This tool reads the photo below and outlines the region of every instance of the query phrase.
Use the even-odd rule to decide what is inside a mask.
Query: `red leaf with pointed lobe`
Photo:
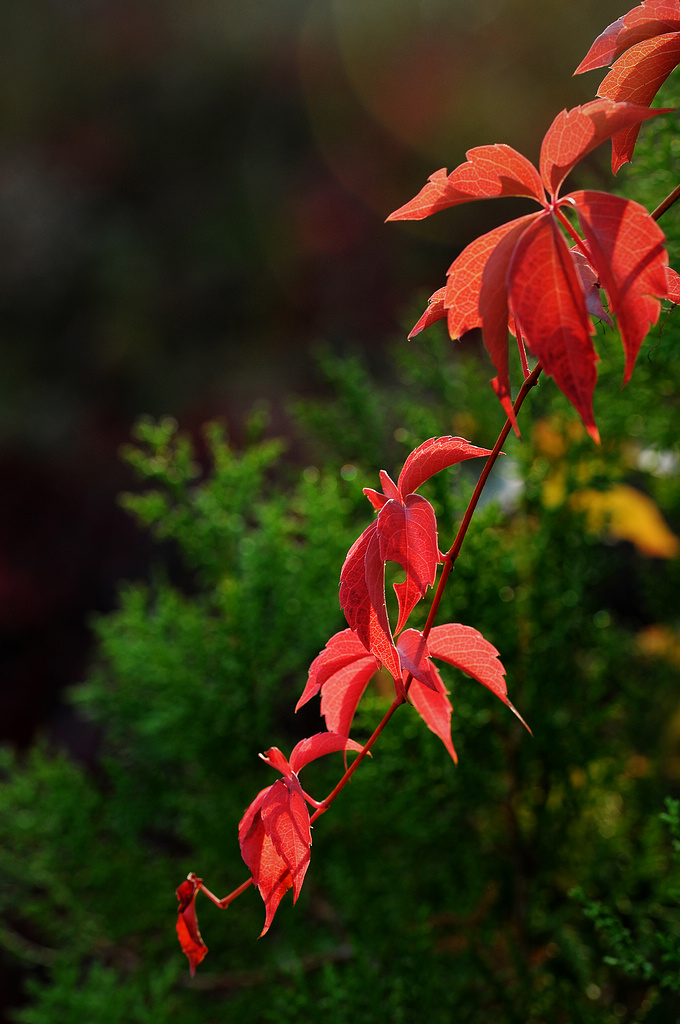
[[[239,840],[242,857],[247,866],[265,904],[266,918],[260,937],[264,935],[269,928],[281,900],[293,883],[289,868],[275,847],[272,837],[267,834],[261,815],[261,809],[265,798],[272,787],[268,787],[259,793],[246,811],[239,825]]]
[[[446,285],[431,295],[428,301],[428,306],[408,335],[408,339],[413,338],[423,330],[435,322],[447,317],[447,309],[445,304],[446,290]]]
[[[581,280],[584,290],[587,310],[590,315],[607,323],[610,327],[614,326],[613,321],[604,308],[600,296],[600,282],[597,274],[584,255],[576,247],[572,247],[570,251]]]
[[[325,648],[314,660],[309,668],[308,679],[305,689],[295,708],[296,712],[314,696],[329,682],[341,676],[345,678],[344,673],[348,670],[352,672],[357,661],[368,660],[373,664],[373,671],[375,671],[375,658],[367,650],[354,631],[346,628],[332,637],[327,643]],[[332,727],[326,723],[330,732],[341,732],[343,731]]]
[[[448,330],[452,339],[457,339],[471,329],[481,327],[483,323],[483,312],[481,307],[480,296],[488,261],[505,236],[510,233],[515,240],[520,231],[538,215],[531,214],[501,225],[476,239],[463,250],[449,268],[445,296]]]
[[[305,690],[296,707],[296,711],[321,689],[321,713],[325,719],[327,730],[348,737],[356,708],[370,679],[379,668],[379,661],[370,653],[352,630],[347,629],[334,635],[310,667],[309,679]]]
[[[599,96],[648,107],[664,81],[680,62],[680,31],[645,40],[634,46],[616,61],[598,89]],[[639,132],[639,124],[634,124],[612,135],[612,170],[615,174],[623,164],[631,160]],[[658,109],[650,112],[650,116],[669,111]]]
[[[413,493],[435,473],[466,459],[488,455],[491,451],[471,445],[461,437],[429,438],[407,457],[396,485],[384,470],[379,474],[386,494],[368,488],[364,490],[372,505],[380,510],[377,520],[364,530],[350,550],[341,571],[339,599],[350,628],[355,631],[365,648],[377,657],[399,683],[401,678],[399,662],[388,619],[384,589],[385,561],[394,561],[403,566],[407,574],[406,582],[395,585],[400,611],[397,632],[402,628],[413,607],[433,581],[439,557],[434,513],[428,502]]]
[[[594,329],[587,313],[583,286],[568,247],[552,216],[544,213],[526,229],[516,246],[509,270],[510,285],[510,309],[520,327],[530,349],[579,413],[591,437],[599,442],[599,436],[593,415],[592,400],[596,379],[597,356],[591,340]]]
[[[418,630],[408,630],[399,638],[398,645],[405,683],[410,673],[412,677],[408,692],[409,699],[427,726],[441,739],[454,762],[458,761],[451,737],[451,720],[452,710],[447,691],[437,670],[430,660],[428,642]]]
[[[358,752],[362,749],[362,745],[344,735],[329,731],[319,733],[298,742],[291,753],[290,763],[296,774],[305,766],[312,761],[328,754],[341,751],[353,751]]]
[[[508,273],[518,241],[528,226],[539,214],[534,214],[505,226],[511,228],[501,236],[488,258],[481,277],[481,286],[479,292],[479,303],[483,340],[497,373],[494,389],[516,432],[519,433],[511,400],[508,359],[508,322],[509,318],[508,295]]]
[[[197,966],[201,963],[208,951],[208,948],[203,941],[199,931],[195,907],[195,901],[198,890],[198,885],[196,880],[189,878],[177,888],[176,893],[179,902],[176,928],[179,941],[182,949],[189,961],[191,975],[193,978]]]
[[[414,199],[391,214],[387,220],[412,220],[421,219],[443,209],[478,199],[491,198],[502,196],[521,196],[533,198],[542,205],[546,200],[540,178],[530,161],[508,145],[497,144],[473,148],[466,153],[466,162],[460,165],[449,174],[442,168],[430,176],[427,183]]]
[[[284,776],[291,777],[293,770],[288,760],[278,747],[271,747],[263,754],[258,756],[272,767],[281,772]]]
[[[599,90],[600,98],[568,110],[564,110],[554,119],[542,142],[539,167],[546,189],[555,197],[561,184],[577,163],[586,155],[615,134],[634,126],[636,134],[641,122],[665,111],[648,109],[648,103],[639,106],[634,102],[615,102],[616,99],[629,100],[627,96],[615,97]]]
[[[348,737],[358,704],[370,680],[380,668],[376,658],[364,651],[364,657],[331,678],[323,686],[321,698],[320,711],[328,729]]]
[[[367,650],[374,654],[396,679],[400,678],[399,662],[388,620],[384,589],[384,563],[380,554],[380,540],[377,533],[378,525],[377,519],[368,527],[351,547],[341,571],[339,599],[349,625],[357,634]]]
[[[497,649],[474,628],[460,624],[446,624],[432,627],[428,639],[430,656],[443,660],[464,672],[485,686],[509,707],[527,729],[526,723],[507,697],[507,688],[505,678],[505,669],[500,661]]]
[[[398,479],[398,488],[401,499],[414,492],[428,479],[442,470],[467,459],[491,455],[490,450],[473,446],[463,438],[450,436],[430,438],[417,447],[407,458]]]
[[[610,307],[616,318],[626,354],[624,384],[629,380],[640,347],[651,326],[657,322],[660,311],[659,299],[668,297],[668,258],[664,246],[665,236],[646,209],[638,203],[605,193],[586,190],[568,196],[574,202],[595,270],[609,299]]]
[[[399,606],[399,619],[394,633],[401,630],[416,603],[425,595],[427,588],[433,584],[439,560],[435,511],[427,500],[416,494],[410,494],[401,502],[393,498],[381,509],[378,519],[378,535],[380,539],[380,556],[384,562],[391,561],[398,563],[406,571],[406,582],[394,584]]]
[[[408,692],[410,700],[429,729],[441,739],[454,762],[458,764],[458,759],[451,736],[451,727],[452,707],[448,697],[448,693],[435,667],[432,665],[432,673],[437,682],[436,688],[427,687],[414,677]]]
[[[680,303],[680,276],[672,267],[667,267],[666,270],[667,297],[672,303],[676,304]]]
[[[310,860],[311,832],[309,813],[299,781],[296,776],[278,780],[271,786],[262,803],[260,810],[261,821],[267,836],[271,838],[274,849],[288,870],[294,893],[294,902],[298,898]]]
[[[634,45],[645,39],[662,34],[680,30],[680,3],[676,0],[644,0],[644,2],[610,25],[595,40],[584,59],[573,74],[579,74],[597,68],[609,65],[621,54]]]
[[[430,653],[427,641],[420,631],[413,629],[409,629],[400,636],[397,643],[402,669],[404,675],[409,673],[424,686],[432,690],[437,690],[438,686],[435,668],[429,660]]]

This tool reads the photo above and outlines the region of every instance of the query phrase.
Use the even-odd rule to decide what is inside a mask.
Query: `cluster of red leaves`
[[[365,487],[364,492],[379,513],[377,519],[367,527],[349,551],[341,571],[339,598],[348,623],[368,650],[388,669],[396,681],[401,680],[401,666],[388,621],[385,597],[385,563],[390,560],[400,565],[406,573],[405,582],[394,585],[399,607],[399,618],[395,632],[400,632],[414,607],[433,583],[440,558],[434,510],[428,501],[415,493],[426,480],[443,469],[465,460],[490,454],[489,450],[476,447],[456,436],[429,439],[409,455],[395,485],[385,470],[379,473],[384,493]]]
[[[483,684],[497,696],[523,721],[507,697],[503,666],[499,659],[497,650],[474,628],[460,624],[446,624],[433,627],[426,639],[419,630],[410,629],[403,632],[395,643],[400,665],[400,673],[394,684],[397,692],[402,694],[409,680],[408,698],[425,723],[442,741],[453,760],[458,761],[451,737],[450,721],[452,710],[447,691],[437,669],[429,660],[433,657],[447,662]],[[321,711],[328,730],[348,736],[356,709],[369,681],[380,667],[379,659],[368,651],[355,632],[347,629],[334,635],[310,667],[307,685],[296,707],[296,711],[317,694],[321,692]]]
[[[575,74],[607,66],[612,67],[598,88],[597,96],[615,101],[622,101],[648,107],[657,92],[670,73],[680,62],[680,0],[647,0],[610,25],[594,42]],[[615,174],[623,164],[630,161],[639,131],[639,125],[633,124],[616,132],[612,137],[612,168]]]
[[[413,329],[411,336],[444,317],[453,340],[478,327],[497,373],[494,387],[508,414],[512,416],[508,359],[508,328],[525,344],[580,414],[592,438],[599,439],[592,406],[598,356],[594,347],[592,313],[601,317],[598,289],[601,285],[617,320],[626,355],[625,382],[630,377],[641,343],[660,313],[659,299],[678,297],[678,276],[669,269],[663,233],[647,211],[633,201],[599,191],[580,190],[560,196],[560,188],[575,165],[602,142],[661,112],[603,97],[558,115],[548,130],[541,146],[539,169],[509,145],[480,146],[466,153],[467,160],[448,175],[445,168],[434,173],[416,197],[389,216],[391,220],[421,219],[437,211],[474,200],[502,196],[522,196],[535,200],[542,209],[506,223],[471,242],[449,266],[447,284],[432,295],[427,309]],[[575,215],[583,236],[578,235],[565,213]],[[571,248],[564,235],[565,230],[576,245]]]
[[[541,209],[497,227],[468,245],[449,268],[446,286],[436,291],[411,335],[445,317],[452,339],[479,327],[497,374],[493,387],[515,427],[510,395],[508,335],[516,337],[525,376],[528,372],[525,344],[579,412],[593,439],[598,439],[592,406],[597,364],[592,316],[612,324],[599,296],[602,289],[617,320],[625,352],[624,383],[630,378],[643,338],[658,318],[661,298],[680,302],[680,277],[668,267],[663,235],[653,218],[637,203],[590,189],[559,194],[566,178],[580,159],[606,140],[612,139],[614,171],[630,158],[642,122],[662,111],[647,109],[658,88],[680,60],[680,0],[647,0],[605,30],[593,45],[576,73],[614,62],[594,101],[557,115],[543,139],[538,169],[509,145],[480,146],[467,152],[466,161],[450,173],[439,169],[414,199],[393,213],[389,220],[420,219],[450,206],[499,195],[532,198]],[[251,878],[226,898],[218,900],[193,873],[178,888],[177,934],[193,973],[207,952],[196,919],[195,900],[200,890],[221,908],[252,883],[259,889],[266,908],[263,935],[269,928],[282,898],[290,888],[297,901],[310,862],[311,832],[310,805],[322,814],[342,784],[321,804],[304,792],[297,773],[309,762],[328,753],[369,750],[348,737],[357,707],[372,676],[384,665],[394,679],[396,706],[408,700],[457,762],[451,731],[452,708],[442,679],[431,658],[445,661],[487,687],[523,721],[507,697],[504,670],[496,649],[475,629],[458,623],[404,630],[411,612],[434,582],[441,556],[434,508],[417,491],[429,477],[461,461],[492,454],[457,437],[439,437],[424,442],[408,456],[396,483],[381,470],[382,491],[363,490],[378,515],[351,547],[341,571],[339,600],[350,628],[335,634],[312,663],[298,709],[319,693],[326,731],[300,741],[287,759],[276,746],[259,756],[281,774],[277,781],[261,790],[246,810],[239,825],[239,843]],[[406,579],[394,585],[399,610],[396,628],[390,626],[385,593],[385,563],[400,564]]]

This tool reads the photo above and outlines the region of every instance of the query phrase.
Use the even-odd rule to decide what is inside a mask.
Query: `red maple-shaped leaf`
[[[645,106],[649,105],[667,77],[680,62],[680,0],[647,0],[612,24],[595,40],[588,53],[574,73],[578,74],[595,68],[613,65],[598,89],[598,96]],[[615,174],[620,167],[631,159],[640,125],[630,125],[612,135],[612,168]]]
[[[197,966],[201,963],[208,951],[208,948],[203,941],[199,931],[195,907],[195,901],[199,886],[199,880],[192,875],[175,890],[179,902],[176,928],[179,941],[182,949],[189,961],[191,975],[193,978]]]
[[[281,899],[291,887],[297,901],[310,860],[311,836],[310,818],[305,795],[298,779],[298,772],[310,761],[334,751],[361,750],[361,745],[345,736],[329,733],[320,733],[298,743],[293,750],[289,761],[277,747],[270,748],[262,758],[270,765],[283,773],[283,777],[270,786],[260,791],[245,812],[239,826],[239,839],[242,857],[249,869],[254,883],[258,888],[265,904],[266,916],[261,936],[268,931]]]
[[[385,562],[393,561],[402,566],[406,574],[406,581],[394,585],[399,607],[399,617],[395,632],[400,632],[414,607],[434,581],[439,555],[435,514],[429,502],[414,492],[434,474],[461,461],[490,454],[489,450],[477,447],[461,438],[448,436],[429,439],[408,455],[396,485],[384,470],[379,474],[385,493],[368,488],[363,491],[379,513],[377,519],[367,527],[349,551],[341,571],[339,599],[349,625],[364,645],[390,672],[395,680],[401,680],[401,669],[389,622],[385,600]]]
[[[671,297],[672,283],[664,269],[669,264],[657,224],[643,208],[601,193],[582,191],[560,196],[560,188],[579,160],[607,139],[634,128],[661,111],[604,97],[558,114],[543,139],[538,171],[510,147],[482,146],[467,153],[468,160],[449,175],[440,170],[411,202],[400,208],[387,219],[418,219],[447,206],[498,195],[523,195],[537,200],[542,210],[503,224],[470,243],[449,267],[447,287],[434,293],[428,307],[411,334],[446,316],[450,337],[457,339],[472,328],[479,328],[497,373],[493,387],[511,419],[508,343],[509,325],[573,404],[594,440],[599,439],[592,408],[597,358],[593,343],[592,315],[602,318],[602,304],[592,295],[595,282],[606,291],[610,311],[617,316],[627,350],[627,380],[643,336],[659,315],[658,299]],[[583,238],[565,215],[568,210],[577,216]],[[593,275],[584,275],[584,261]]]

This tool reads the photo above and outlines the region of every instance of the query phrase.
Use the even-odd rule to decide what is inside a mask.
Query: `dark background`
[[[60,732],[59,691],[84,675],[89,649],[88,616],[113,606],[118,581],[145,573],[148,545],[116,505],[116,493],[132,482],[117,453],[139,414],[170,414],[190,430],[219,415],[237,440],[244,417],[258,398],[270,402],[273,430],[285,431],[284,397],[315,389],[313,350],[322,341],[340,351],[362,348],[373,359],[408,327],[416,305],[443,282],[444,270],[462,246],[503,217],[496,203],[473,204],[417,225],[384,225],[387,214],[414,194],[435,169],[458,164],[472,145],[504,141],[536,160],[543,133],[559,109],[592,99],[599,76],[569,77],[595,36],[622,12],[620,3],[595,0],[262,0],[4,0],[0,7],[0,473],[0,738],[25,747],[41,724]],[[607,174],[605,150],[592,159],[593,172]]]

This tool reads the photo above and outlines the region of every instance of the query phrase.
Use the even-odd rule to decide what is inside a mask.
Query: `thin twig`
[[[650,215],[656,222],[680,197],[680,184],[673,189],[673,190]]]

